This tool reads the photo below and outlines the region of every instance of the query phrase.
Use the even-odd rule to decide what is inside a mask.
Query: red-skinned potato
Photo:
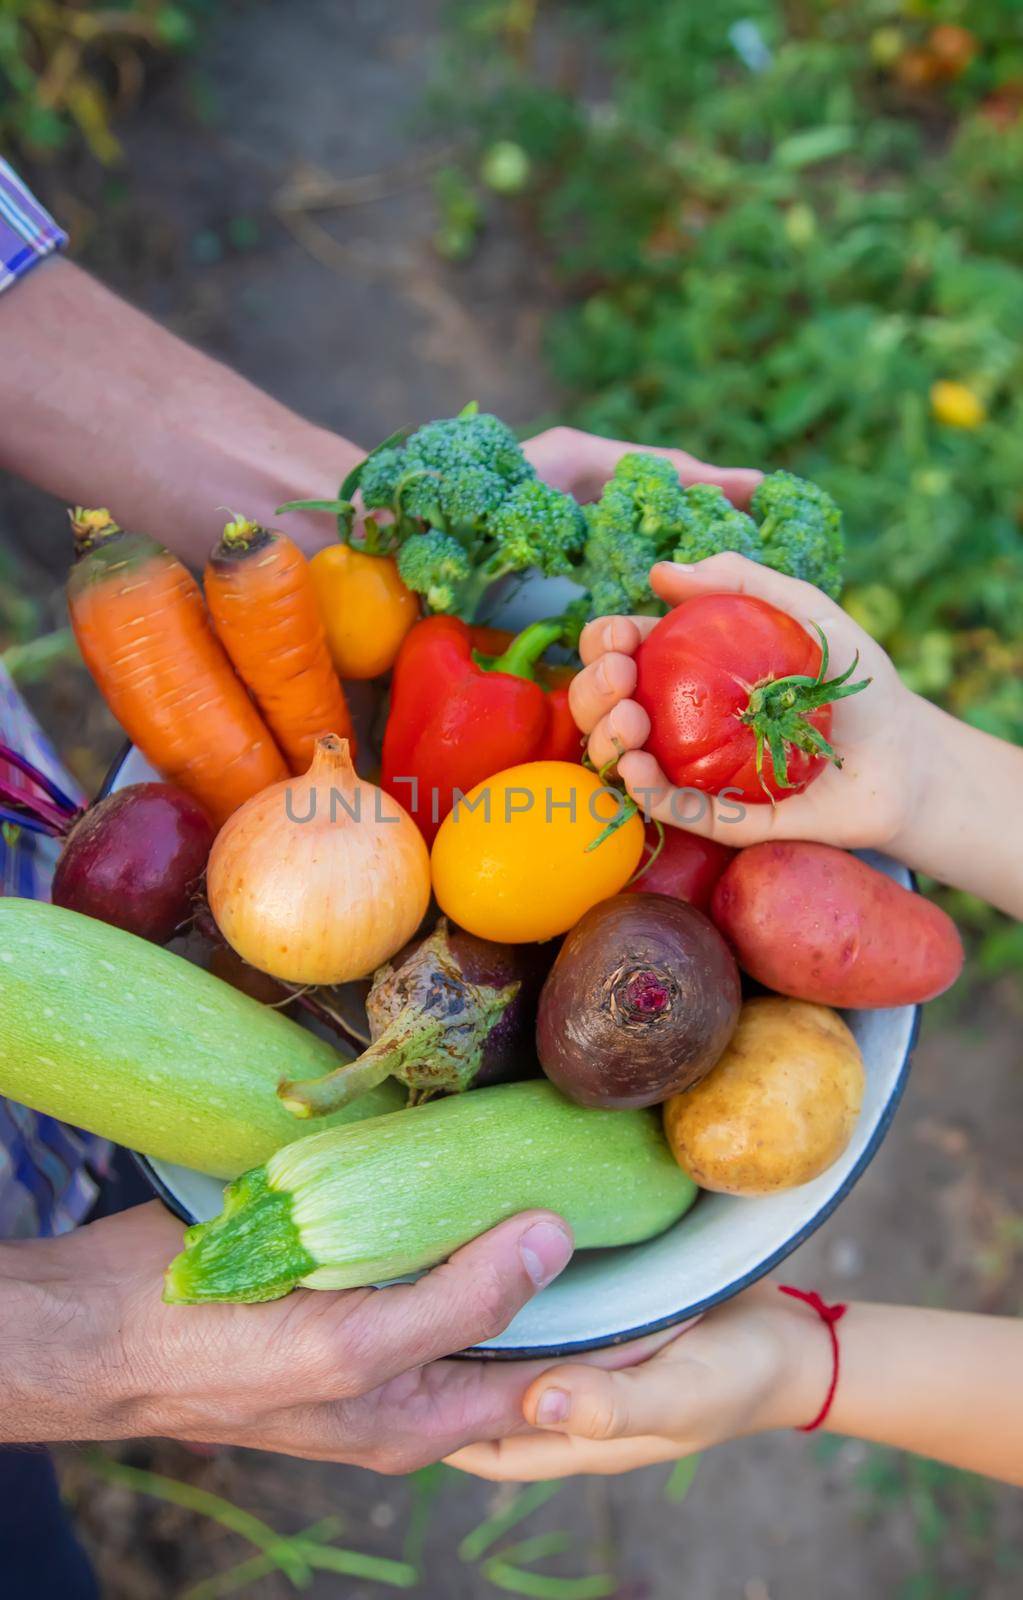
[[[918,1003],[934,998],[957,980],[963,964],[963,948],[955,924],[940,908],[843,850],[817,843],[782,842],[760,844],[741,851],[718,880],[711,902],[711,916],[731,946],[742,969],[767,988],[792,997],[840,1008],[883,1008]]]
[[[648,868],[641,868],[625,892],[646,892],[663,894],[689,903],[704,912],[708,910],[714,886],[735,853],[733,848],[674,826],[662,827],[663,839],[661,844],[656,824],[647,823],[645,860],[652,862]]]

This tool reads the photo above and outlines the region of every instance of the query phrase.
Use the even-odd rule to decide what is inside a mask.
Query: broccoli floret
[[[602,498],[601,504],[606,503],[606,514],[613,516],[617,528],[627,523],[638,533],[661,544],[676,532],[685,515],[685,491],[675,467],[665,458],[632,451],[621,458]]]
[[[649,588],[649,571],[654,562],[671,556],[694,518],[687,508],[685,490],[673,465],[663,458],[632,451],[620,459],[598,502],[586,508],[587,535],[579,581],[589,589],[594,614],[658,613],[664,609]]]
[[[488,529],[497,546],[488,564],[491,571],[514,572],[536,567],[546,576],[566,575],[572,571],[572,558],[581,550],[586,538],[586,521],[581,508],[571,495],[562,492],[537,479],[523,480],[506,496],[488,518]]]
[[[513,431],[497,417],[486,413],[478,413],[428,423],[411,435],[404,446],[408,466],[421,466],[445,478],[456,477],[468,466],[483,468],[495,474],[510,488],[536,474],[526,460]]]
[[[466,412],[458,417],[427,423],[400,445],[379,450],[363,467],[361,486],[365,506],[394,513],[387,533],[399,550],[399,567],[408,585],[425,596],[431,609],[453,612],[473,621],[478,600],[491,584],[505,575],[536,567],[547,576],[572,572],[586,538],[585,518],[574,498],[539,481],[511,429],[493,415]],[[433,534],[442,536],[425,545],[420,542]]]
[[[392,447],[379,450],[368,457],[362,467],[359,485],[364,505],[369,509],[388,509],[392,507],[398,483],[405,469],[405,456],[403,450]]]
[[[693,563],[725,551],[734,551],[754,560],[764,559],[761,532],[752,518],[733,506],[718,486],[702,484],[684,488],[673,465],[665,459],[633,451],[621,458],[597,505],[587,508],[588,536],[579,578],[589,589],[594,613],[619,614],[629,612],[660,614],[664,608],[649,589],[649,568],[664,558]]]
[[[842,585],[844,554],[841,511],[829,494],[814,483],[801,479],[786,471],[778,471],[762,479],[752,498],[751,508],[758,523],[762,547],[761,561],[776,570],[808,581],[834,598],[839,595]]]
[[[588,510],[589,534],[585,548],[585,557],[580,579],[589,588],[592,615],[639,614],[657,614],[664,609],[652,594],[649,583],[650,568],[661,557],[654,540],[629,531],[622,533],[607,515],[598,515],[604,500]]]
[[[457,472],[442,477],[437,484],[437,499],[441,516],[446,524],[454,531],[465,530],[470,539],[486,525],[491,513],[497,513],[508,494],[508,486],[498,473],[484,466],[470,464],[465,465]],[[413,510],[414,501],[411,494],[406,504],[407,509]]]
[[[694,563],[724,551],[734,551],[756,561],[761,557],[761,541],[759,531],[752,518],[732,505],[719,487],[708,484],[696,484],[686,490],[682,521],[683,531],[672,553],[671,559],[687,563]]]
[[[457,539],[437,529],[431,529],[426,532],[412,535],[399,547],[396,558],[399,573],[408,588],[424,596],[432,611],[451,612],[457,609],[458,587],[470,577],[472,569],[469,556]]]

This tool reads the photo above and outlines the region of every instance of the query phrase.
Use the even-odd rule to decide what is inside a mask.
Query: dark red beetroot
[[[193,798],[174,785],[158,782],[133,784],[85,809],[15,749],[0,744],[0,821],[64,841],[52,888],[53,902],[159,943],[166,943],[178,929],[191,920],[193,896],[206,865],[215,831],[207,814]],[[27,789],[12,776],[10,769],[30,780],[35,790]]]
[[[626,892],[642,892],[663,894],[688,902],[701,911],[708,909],[715,884],[736,852],[733,848],[673,826],[663,826],[663,842],[660,846],[657,826],[648,822],[646,829],[646,859],[653,857],[652,864],[636,876]]]
[[[166,943],[190,918],[194,892],[205,868],[216,830],[198,801],[173,785],[154,782],[131,785],[99,801],[72,824],[56,869],[51,893],[54,903],[117,926],[159,944]]]
[[[662,895],[625,893],[597,904],[568,934],[542,991],[537,1020],[537,1053],[545,1073],[564,1094],[583,1105],[619,1109],[653,1105],[699,1082],[714,1066],[727,1045],[738,1020],[741,998],[738,968],[725,943],[710,921],[690,904]]]

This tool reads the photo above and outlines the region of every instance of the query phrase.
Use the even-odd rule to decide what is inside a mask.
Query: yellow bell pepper
[[[418,598],[403,584],[392,556],[367,552],[340,542],[318,552],[309,563],[325,628],[329,650],[340,677],[350,679],[372,679],[391,669],[404,637],[419,616]]]

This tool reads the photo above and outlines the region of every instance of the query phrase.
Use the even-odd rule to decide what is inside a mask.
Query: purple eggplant
[[[428,937],[412,942],[376,972],[365,1004],[372,1042],[359,1058],[318,1079],[283,1083],[277,1092],[296,1117],[319,1116],[338,1110],[391,1075],[408,1084],[411,1103],[531,1074],[536,1068],[533,1036],[537,997],[550,956],[540,947],[513,947],[482,940],[442,920]]]

